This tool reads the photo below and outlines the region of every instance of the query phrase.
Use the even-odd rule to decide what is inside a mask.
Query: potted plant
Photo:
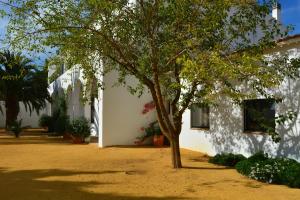
[[[161,147],[164,145],[164,136],[161,131],[159,126],[154,126],[153,128],[154,132],[153,143],[154,146]]]
[[[154,130],[153,129],[150,125],[149,127],[142,127],[141,130],[144,135],[136,138],[137,139],[134,143],[138,145],[152,145],[153,143]]]
[[[87,119],[83,117],[79,117],[81,118],[74,119],[70,124],[69,127],[69,131],[70,131],[73,143],[77,144],[86,143],[84,142],[89,143],[90,139],[90,125]]]
[[[135,141],[135,144],[139,145],[143,145],[148,144],[149,139],[151,139],[151,143],[155,146],[156,146],[160,147],[164,145],[164,136],[161,131],[159,125],[157,121],[156,121],[149,124],[148,127],[140,129],[144,132],[144,136],[136,138],[139,140]]]
[[[40,117],[39,122],[39,126],[46,130],[48,133],[49,127],[51,127],[51,126],[53,122],[53,120],[51,116],[44,114]]]
[[[9,127],[9,130],[13,132],[16,138],[19,138],[19,136],[22,130],[22,125],[21,127],[22,123],[22,119],[18,121],[17,120],[12,123]]]

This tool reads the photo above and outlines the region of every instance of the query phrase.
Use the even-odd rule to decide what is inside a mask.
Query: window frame
[[[194,105],[195,107],[195,104],[193,104],[190,109],[190,129],[199,130],[210,130],[210,107],[208,105],[202,106],[198,106],[199,109],[200,107],[200,109],[204,107],[207,107],[208,121],[208,126],[193,126],[193,117],[192,110]]]
[[[250,117],[247,114],[246,102],[249,101],[249,102],[252,101],[273,101],[272,107],[274,103],[274,107],[275,105],[274,112],[274,120],[273,127],[275,131],[276,126],[276,118],[275,120],[276,114],[276,103],[275,99],[248,99],[243,101],[243,132],[246,133],[255,133],[264,134],[268,132],[265,130],[259,125],[259,130],[257,130],[249,129],[249,126],[247,122],[248,120],[246,119]]]

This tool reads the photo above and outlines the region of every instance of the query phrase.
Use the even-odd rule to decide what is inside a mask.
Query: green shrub
[[[69,116],[65,115],[60,115],[56,118],[55,118],[53,126],[54,132],[60,134],[60,135],[64,133],[65,133],[65,130],[66,132],[68,125],[69,127]]]
[[[252,156],[247,159],[237,163],[235,167],[238,172],[251,178],[260,181],[269,183],[282,184],[292,187],[300,188],[300,163],[292,159],[284,158],[269,158],[268,155],[262,152],[258,152]]]
[[[280,178],[279,177],[279,173],[285,170],[285,163],[278,159],[267,159],[269,160],[260,161],[256,162],[251,168],[251,171],[249,175],[248,176],[253,179],[264,182],[271,183],[276,183],[280,184],[281,182]]]
[[[90,127],[89,123],[86,118],[82,117],[81,117],[72,121],[69,126],[68,129],[71,133],[73,136],[85,138],[89,136],[90,136]]]
[[[249,157],[248,160],[253,163],[266,160],[269,158],[268,154],[261,151],[258,152]]]
[[[48,129],[50,125],[51,126],[53,122],[53,118],[52,117],[45,114],[44,114],[40,117],[39,122],[39,126],[42,127],[48,127]]]
[[[251,168],[255,165],[255,163],[267,160],[268,159],[268,155],[261,151],[259,151],[251,156],[247,159],[237,163],[235,166],[238,172],[246,176],[249,176],[251,172]]]
[[[231,153],[227,154],[228,153],[224,153],[222,154],[218,154],[215,156],[209,159],[209,162],[212,163],[219,165],[234,167],[237,163],[241,161],[246,159],[247,158],[240,154],[238,154],[236,155]]]
[[[57,134],[58,135],[62,135],[66,130],[69,124],[69,117],[67,114],[67,104],[64,96],[62,96],[54,99],[53,103],[53,111],[52,116],[49,116],[45,114],[42,115],[39,120],[39,126],[44,127],[48,127],[48,132],[53,133],[53,132]]]
[[[284,167],[285,167],[284,170],[280,171],[278,175],[278,177],[280,181],[281,184],[283,184],[287,185],[291,187],[300,188],[300,163],[297,162],[297,161],[290,159],[284,159],[285,164]]]
[[[17,120],[12,123],[9,128],[9,130],[13,132],[16,138],[18,138],[22,130],[22,119],[18,121]]]
[[[249,175],[251,172],[251,167],[253,167],[254,163],[249,161],[248,159],[241,161],[236,164],[235,167],[238,172],[246,176],[250,176]]]

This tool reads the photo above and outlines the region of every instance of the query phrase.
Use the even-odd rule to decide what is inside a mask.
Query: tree
[[[48,92],[47,72],[43,70],[40,70],[37,66],[33,65],[31,60],[25,57],[20,54],[14,54],[9,51],[5,51],[0,54],[0,99],[5,102],[6,116],[6,127],[10,127],[17,119],[18,114],[20,109],[19,106],[19,102],[22,102],[25,106],[26,110],[30,110],[30,113],[35,110],[37,113],[46,106],[46,101],[51,99]]]
[[[125,77],[129,75],[133,76],[139,80],[139,86],[130,89],[131,92],[141,94],[145,89],[150,91],[156,106],[158,122],[164,135],[170,140],[172,152],[172,162],[174,168],[182,168],[179,145],[179,137],[181,130],[183,113],[193,104],[217,104],[217,97],[223,96],[238,104],[242,99],[263,95],[268,98],[272,96],[268,91],[277,87],[286,75],[291,76],[297,71],[294,65],[288,64],[286,60],[274,55],[272,59],[265,59],[264,52],[268,49],[274,47],[276,38],[282,37],[286,34],[275,20],[268,17],[272,5],[271,1],[259,4],[252,0],[142,0],[136,0],[134,4],[127,0],[103,0],[99,1],[91,0],[67,0],[61,1],[37,0],[17,1],[11,0],[9,4],[13,9],[8,33],[10,44],[16,47],[31,47],[40,51],[43,46],[57,47],[70,63],[80,64],[88,78],[100,70],[103,74],[111,70],[117,70],[120,75],[119,82],[126,84]],[[105,65],[97,69],[92,63],[101,60]],[[172,113],[168,115],[165,105],[166,101],[170,102]]]

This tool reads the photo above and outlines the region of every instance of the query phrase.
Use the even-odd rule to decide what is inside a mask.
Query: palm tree
[[[16,121],[20,109],[19,106],[19,102],[23,102],[27,111],[28,109],[31,114],[34,109],[37,113],[46,106],[47,99],[50,102],[50,96],[47,89],[48,85],[47,80],[47,71],[43,69],[42,70],[37,66],[33,64],[31,60],[23,56],[19,53],[15,54],[9,51],[0,52],[0,100],[5,102],[6,116],[6,127],[9,127],[12,123]]]

